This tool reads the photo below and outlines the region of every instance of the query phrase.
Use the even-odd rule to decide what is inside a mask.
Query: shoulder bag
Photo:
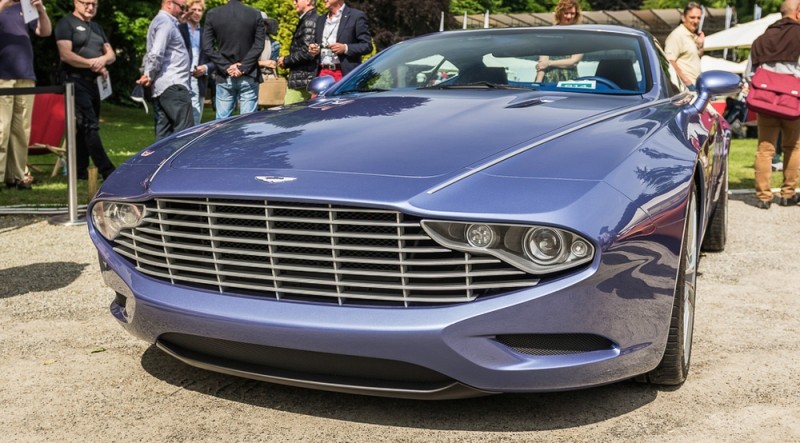
[[[285,78],[278,75],[275,70],[269,70],[263,81],[259,86],[258,105],[266,107],[283,106],[288,86],[287,80]]]
[[[759,67],[755,72],[751,80],[750,88],[746,100],[747,108],[758,113],[782,119],[794,120],[800,117],[800,79],[790,74],[782,74],[769,71]]]

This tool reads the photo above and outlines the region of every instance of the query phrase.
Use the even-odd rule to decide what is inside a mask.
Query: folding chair
[[[55,176],[66,160],[65,136],[65,119],[64,94],[44,93],[35,95],[32,112],[31,131],[28,152],[29,156],[53,154],[57,157],[51,173],[51,177]],[[29,162],[28,168],[42,172],[44,171],[38,167],[44,164],[33,164]]]

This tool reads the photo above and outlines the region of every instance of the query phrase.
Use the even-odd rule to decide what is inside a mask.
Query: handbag
[[[268,107],[283,106],[288,87],[288,83],[286,79],[278,75],[274,70],[270,70],[270,71],[259,86],[258,105]]]
[[[759,67],[755,72],[751,80],[750,87],[746,100],[747,108],[758,113],[784,119],[792,120],[800,118],[800,79],[790,74],[782,74],[769,71]]]

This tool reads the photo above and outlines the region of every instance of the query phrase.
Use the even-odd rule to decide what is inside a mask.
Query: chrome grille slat
[[[461,290],[467,289],[467,285],[449,285],[433,284],[431,285],[419,285],[409,286],[409,289],[424,291]],[[188,281],[210,285],[216,285],[216,279],[212,278],[202,278],[179,274],[175,274],[171,277],[176,280]],[[525,283],[517,282],[498,285],[491,284],[477,285],[472,286],[473,289],[515,288],[528,287],[530,283]],[[224,286],[252,289],[261,289],[268,290],[272,288],[271,284],[259,285],[257,281],[246,284],[234,282],[228,282]],[[327,286],[333,287],[335,282],[312,279],[286,278],[280,278],[279,281],[286,283],[310,283],[322,285],[326,283],[331,283]],[[359,288],[373,288],[370,282],[347,281],[341,280],[342,284],[350,287]],[[161,273],[145,268],[139,268],[142,272],[152,276],[168,278],[170,274]],[[261,281],[274,281],[271,278],[244,274],[249,278]],[[333,294],[334,291],[311,291],[307,293],[320,293]],[[352,298],[353,292],[348,292],[348,298]],[[396,286],[388,286],[387,284],[386,288],[393,288]]]
[[[482,295],[491,295],[500,291],[534,286],[539,282],[536,278],[494,257],[473,255],[444,248],[428,237],[417,219],[395,211],[325,205],[279,203],[266,201],[182,199],[165,198],[149,203],[145,222],[137,228],[124,230],[116,241],[115,251],[132,262],[142,273],[180,285],[196,287],[221,293],[295,300],[328,301],[340,304],[365,303],[396,303],[401,305],[468,302]]]
[[[444,272],[406,271],[402,272],[382,271],[373,271],[361,269],[350,269],[340,267],[336,269],[310,265],[306,266],[277,265],[270,266],[276,270],[328,274],[338,273],[344,275],[381,276],[391,278],[398,278],[402,277],[420,279],[433,279],[456,278],[465,279],[469,276],[475,277],[508,276],[514,275],[521,276],[526,273],[516,270],[498,270],[494,269],[482,271],[464,272]],[[217,265],[241,268],[252,268],[252,271],[269,271],[270,267],[265,262],[253,262],[230,260],[216,258],[210,262]],[[209,261],[199,257],[172,253],[169,257],[174,260],[180,260],[184,262],[209,263]],[[147,253],[152,256],[166,258],[168,255],[149,249],[137,247],[137,251]],[[173,269],[195,270],[206,269],[200,266],[193,268],[186,265],[173,265]],[[117,252],[135,260],[138,254],[132,254],[122,248],[117,248]],[[156,266],[164,263],[141,258],[143,262]],[[216,272],[227,275],[225,268],[218,268]]]
[[[250,239],[246,240],[241,238],[226,236],[215,236],[215,240],[225,242],[238,243],[257,244],[267,246],[271,244],[276,246],[295,247],[313,247],[327,245],[327,243],[318,243],[279,241],[271,243],[267,240]],[[207,235],[201,235],[186,233],[178,233],[172,232],[169,237],[191,240],[206,240],[210,241],[211,237]],[[425,248],[406,248],[407,251],[418,253],[426,253],[449,252],[449,250],[437,245],[433,245]],[[377,249],[367,246],[362,246],[352,245],[341,249],[372,251]],[[161,235],[163,231],[159,231],[146,228],[138,228],[140,232],[155,235]],[[397,252],[397,248],[380,248],[380,250],[390,252]],[[268,234],[265,230],[264,234]],[[429,238],[424,239],[429,241]]]
[[[270,254],[268,249],[247,250],[217,247],[214,251],[225,254],[234,254],[255,257],[304,260],[326,261],[331,262],[335,260],[331,257],[322,257],[310,254],[298,254],[278,253]],[[368,261],[373,264],[396,266],[403,264],[414,266],[434,266],[463,265],[465,260],[447,259],[438,260],[408,259],[402,260],[392,259],[372,258]],[[145,246],[162,246],[162,242],[136,236],[136,246],[131,242],[117,240],[117,244],[124,244],[131,249],[140,249],[153,255],[165,255]],[[474,256],[469,260],[473,265],[500,264],[500,260],[490,256]],[[210,252],[210,248],[194,245],[173,243],[173,248],[178,247],[199,252],[205,251]],[[336,261],[342,263],[363,263],[365,259],[357,257],[337,257]],[[520,275],[523,271],[515,271]],[[132,237],[128,238],[133,241]]]

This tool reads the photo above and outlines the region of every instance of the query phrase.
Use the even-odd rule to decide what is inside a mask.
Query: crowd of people
[[[315,76],[328,75],[338,80],[357,66],[372,47],[367,18],[363,12],[345,5],[343,0],[323,0],[328,14],[318,16],[316,0],[293,0],[299,19],[286,55],[281,56],[277,20],[237,0],[209,10],[203,23],[205,0],[162,0],[160,9],[148,28],[145,54],[137,83],[145,87],[153,102],[155,139],[160,139],[200,123],[208,87],[213,84],[216,118],[229,117],[237,107],[240,113],[254,112],[258,107],[259,83],[280,68],[290,70],[285,105],[310,99],[306,86]],[[108,77],[107,66],[115,62],[115,53],[100,25],[93,21],[98,7],[97,0],[74,0],[74,10],[52,27],[43,0],[29,0],[39,17],[25,19],[20,0],[0,0],[0,88],[22,88],[35,86],[31,36],[47,37],[54,33],[62,67],[61,77],[75,84],[77,177],[86,180],[90,158],[104,179],[116,169],[107,155],[99,135],[100,95],[97,79]],[[784,178],[779,205],[796,205],[799,198],[795,192],[800,157],[793,155],[800,136],[800,122],[759,115],[757,121],[759,138],[755,164],[756,193],[760,208],[769,209],[773,197],[768,185],[772,169],[783,170]],[[33,98],[29,95],[0,95],[0,177],[10,189],[30,190],[32,178],[26,171]],[[784,0],[781,6],[782,18],[754,43],[746,81],[756,67],[800,77],[800,0]],[[680,83],[693,92],[698,77],[705,38],[701,28],[703,9],[699,3],[689,2],[682,12],[680,24],[667,36],[663,50]],[[541,56],[537,64],[536,82],[575,79],[582,54],[558,57]],[[560,0],[554,10],[554,26],[580,24],[582,10],[577,0]],[[783,163],[776,169],[772,163],[777,151],[783,151]]]
[[[290,70],[285,105],[310,98],[305,86],[317,75],[331,75],[338,79],[358,65],[372,47],[366,15],[361,11],[345,5],[343,0],[324,0],[327,14],[320,16],[316,13],[316,0],[293,0],[299,19],[287,55],[280,56],[280,44],[277,40],[278,21],[238,0],[232,0],[206,12],[204,0],[162,0],[159,11],[150,23],[138,84],[144,87],[146,97],[153,102],[155,140],[160,139],[200,123],[208,88],[213,84],[216,118],[227,118],[237,109],[241,114],[254,112],[258,106],[259,85],[264,77],[275,74],[278,68]],[[29,0],[37,15],[29,18],[20,0],[0,0],[0,88],[29,88],[35,85],[32,36],[47,37],[54,34],[61,64],[60,79],[75,84],[76,166],[78,179],[87,179],[90,160],[104,179],[116,169],[104,148],[99,131],[101,95],[98,79],[108,79],[108,66],[116,61],[116,54],[101,26],[93,20],[97,12],[98,0],[74,0],[74,10],[52,26],[43,0]],[[27,171],[28,150],[33,102],[33,95],[1,95],[0,100],[0,178],[10,188],[30,190],[33,179]]]

